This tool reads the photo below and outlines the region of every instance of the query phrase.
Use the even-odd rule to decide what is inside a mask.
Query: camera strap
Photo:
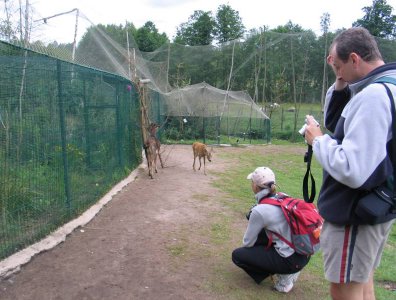
[[[303,181],[303,197],[306,202],[311,203],[314,201],[316,194],[316,190],[315,181],[311,171],[311,163],[313,151],[311,145],[308,145],[308,148],[306,154],[305,152],[304,160],[307,164],[307,168]],[[311,180],[311,193],[310,196],[308,192],[309,182],[309,177]]]

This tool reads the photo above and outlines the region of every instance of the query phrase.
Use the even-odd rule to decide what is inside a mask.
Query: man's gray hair
[[[343,31],[336,36],[330,47],[331,50],[335,45],[335,48],[337,55],[341,60],[345,62],[348,60],[351,53],[355,53],[359,55],[364,61],[369,62],[378,60],[382,60],[382,56],[378,48],[378,46],[374,36],[371,35],[368,30],[362,27],[353,27]]]

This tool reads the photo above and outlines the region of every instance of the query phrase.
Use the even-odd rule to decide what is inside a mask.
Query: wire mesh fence
[[[141,132],[139,120],[139,104],[137,92],[131,82],[122,77],[97,70],[76,65],[4,43],[0,42],[0,213],[0,259],[13,253],[42,238],[50,232],[78,215],[92,205],[118,182],[129,174],[141,161]]]

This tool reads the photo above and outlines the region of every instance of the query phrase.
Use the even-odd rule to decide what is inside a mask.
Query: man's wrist
[[[347,82],[343,81],[344,80],[339,80],[337,79],[335,83],[334,89],[336,90],[334,91],[341,91],[345,89],[348,85]]]
[[[312,141],[312,146],[316,145],[314,144],[317,143],[319,141],[322,136],[316,136]]]

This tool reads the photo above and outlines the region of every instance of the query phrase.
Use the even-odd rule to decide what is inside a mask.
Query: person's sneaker
[[[279,292],[286,293],[290,292],[298,278],[300,272],[296,272],[298,273],[288,274],[276,274],[274,277],[275,281],[276,280],[273,288]]]

